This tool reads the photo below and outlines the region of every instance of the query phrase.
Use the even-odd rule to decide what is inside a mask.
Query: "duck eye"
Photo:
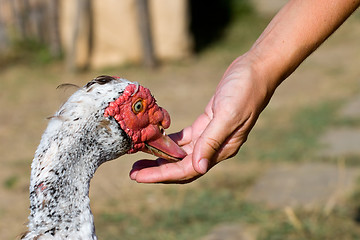
[[[135,114],[136,114],[142,111],[143,109],[143,103],[142,99],[137,100],[134,104],[133,103],[132,109]]]

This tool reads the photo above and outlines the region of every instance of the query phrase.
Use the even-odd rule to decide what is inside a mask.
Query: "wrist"
[[[237,58],[234,62],[241,62],[242,68],[245,64],[245,68],[249,70],[248,71],[251,79],[259,92],[264,94],[266,97],[264,98],[270,98],[273,94],[276,89],[281,83],[285,78],[280,65],[276,64],[272,56],[267,57],[264,55],[257,54],[255,50],[251,49],[243,55]]]
[[[233,83],[233,87],[237,89],[241,89],[242,93],[244,93],[239,95],[248,95],[248,106],[253,105],[253,109],[260,113],[269,101],[275,90],[278,85],[273,79],[266,74],[265,66],[259,58],[250,51],[235,59],[226,71],[218,87],[220,89],[229,82],[235,80],[236,84]]]

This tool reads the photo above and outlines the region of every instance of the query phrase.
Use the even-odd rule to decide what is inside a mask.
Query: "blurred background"
[[[99,239],[183,239],[220,240],[245,239],[360,239],[360,183],[359,179],[360,145],[360,14],[358,9],[341,28],[311,56],[279,88],[237,156],[220,164],[195,182],[185,185],[150,185],[134,183],[127,177],[132,165],[138,159],[152,157],[140,153],[124,156],[100,167],[91,183],[91,206],[95,217],[96,231]],[[271,19],[286,1],[282,0],[170,0],[75,0],[0,0],[0,239],[15,239],[25,230],[29,209],[28,190],[31,160],[47,123],[46,118],[52,115],[71,93],[71,89],[55,89],[61,83],[71,83],[81,86],[95,77],[103,74],[120,76],[149,87],[160,105],[169,111],[173,123],[167,133],[177,131],[191,124],[203,110],[227,67],[236,57],[247,51]]]

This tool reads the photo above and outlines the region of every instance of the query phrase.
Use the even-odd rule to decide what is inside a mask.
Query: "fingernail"
[[[138,171],[134,170],[136,171],[131,171],[129,175],[130,177],[130,179],[135,180],[137,175]]]
[[[198,167],[200,171],[199,173],[204,174],[206,173],[208,169],[209,161],[206,159],[204,158],[200,160],[198,164]]]

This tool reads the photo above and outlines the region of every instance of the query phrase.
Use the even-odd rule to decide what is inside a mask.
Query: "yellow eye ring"
[[[137,114],[142,111],[143,111],[144,107],[143,101],[142,99],[138,99],[132,106],[132,111],[136,114]]]

